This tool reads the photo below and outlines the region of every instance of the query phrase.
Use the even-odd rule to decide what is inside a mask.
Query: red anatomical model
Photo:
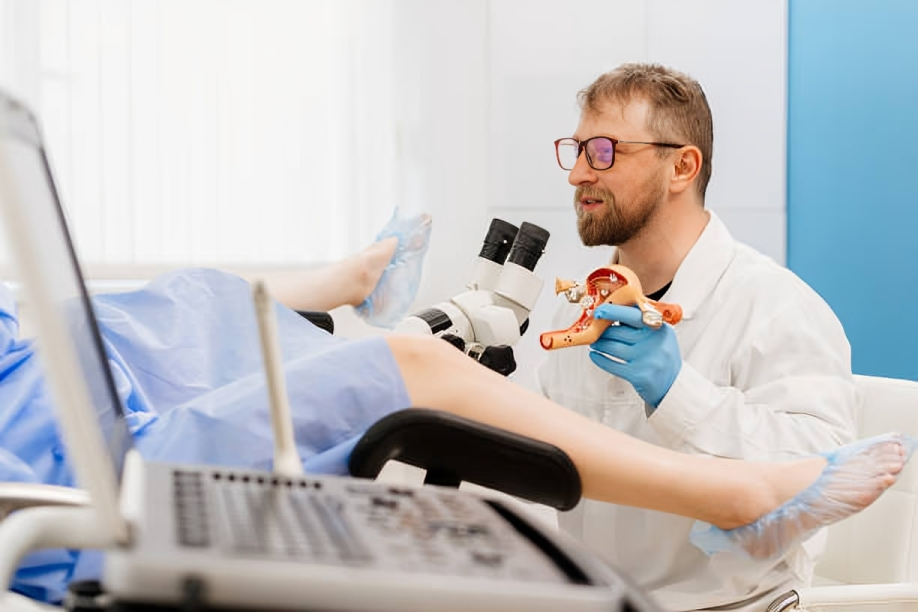
[[[640,283],[633,271],[624,266],[612,264],[598,269],[589,275],[583,284],[572,281],[556,280],[555,293],[565,293],[569,301],[579,303],[583,310],[581,317],[568,329],[547,332],[540,335],[540,344],[547,350],[579,345],[593,344],[612,322],[607,320],[595,319],[593,315],[595,308],[602,304],[630,305],[639,307],[643,314],[643,322],[650,327],[658,328],[665,322],[675,325],[682,319],[682,311],[679,305],[654,301],[644,296]]]

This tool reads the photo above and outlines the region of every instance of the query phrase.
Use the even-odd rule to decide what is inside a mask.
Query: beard
[[[577,227],[582,243],[587,247],[604,245],[619,246],[631,240],[646,228],[650,220],[665,198],[665,187],[663,183],[661,173],[650,178],[639,191],[640,195],[628,207],[616,201],[614,194],[606,189],[595,187],[577,187],[574,198],[577,215]],[[583,197],[603,201],[601,208],[591,211],[584,211],[579,204]]]

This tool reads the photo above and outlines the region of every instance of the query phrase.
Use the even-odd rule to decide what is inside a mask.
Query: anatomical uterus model
[[[678,305],[654,301],[644,295],[639,280],[631,269],[620,265],[611,264],[594,270],[583,283],[559,279],[555,280],[555,294],[564,293],[570,302],[579,304],[583,310],[582,315],[569,329],[545,332],[540,335],[540,343],[544,349],[549,350],[594,343],[613,321],[593,318],[596,307],[603,304],[613,304],[638,307],[641,311],[644,324],[650,327],[659,328],[664,322],[674,325],[682,319],[682,308]]]

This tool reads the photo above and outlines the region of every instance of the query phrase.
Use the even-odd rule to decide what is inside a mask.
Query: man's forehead
[[[645,99],[635,99],[625,102],[610,99],[598,103],[595,109],[586,108],[582,111],[577,130],[574,135],[579,141],[597,135],[606,135],[621,139],[631,139],[643,136],[646,130],[646,121],[649,105]]]

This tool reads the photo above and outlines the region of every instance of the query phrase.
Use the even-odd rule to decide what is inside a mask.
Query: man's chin
[[[626,241],[620,240],[621,237],[614,232],[602,231],[603,228],[592,226],[583,227],[578,222],[578,231],[582,244],[587,247],[606,246],[619,246]]]
[[[589,231],[578,231],[582,244],[587,247],[601,246],[605,246],[609,243],[593,232]]]

